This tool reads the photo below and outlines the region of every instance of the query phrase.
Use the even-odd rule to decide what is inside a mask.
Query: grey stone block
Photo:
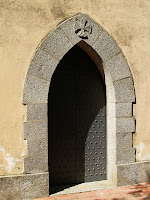
[[[71,42],[70,41],[63,32],[61,28],[59,27],[58,27],[51,33],[50,33],[42,43],[41,46],[42,49],[46,50],[53,56],[59,60],[62,59],[62,58],[72,47],[73,46]]]
[[[29,139],[27,140],[28,148],[28,157],[43,157],[47,158],[48,156],[48,140],[46,139],[41,139],[35,140]]]
[[[139,167],[137,163],[132,163],[134,164],[118,165],[117,168],[117,186],[123,186],[137,184],[138,182],[138,177]]]
[[[103,30],[101,26],[96,23],[86,15],[82,14],[79,14],[67,20],[61,24],[60,25],[60,26],[63,30],[67,36],[71,41],[73,44],[74,45],[78,43],[78,42],[82,40],[89,44],[91,47],[102,33],[103,31]],[[83,31],[82,34],[79,30],[78,34],[75,33],[76,30],[82,28],[82,32],[84,28],[86,29],[87,26],[87,31],[85,32],[84,33],[87,36],[84,40],[83,36],[81,39],[81,35],[83,34]],[[87,22],[86,27],[85,25],[86,21]],[[92,29],[89,28],[91,27]],[[89,29],[89,33],[88,31]],[[80,38],[79,36],[80,34]]]
[[[119,133],[117,134],[116,135],[116,146],[117,150],[127,149],[132,148],[132,133]]]
[[[47,122],[33,121],[35,122],[25,122],[24,125],[24,138],[38,139],[43,138],[48,138],[48,126]]]
[[[107,103],[107,107],[109,116],[114,118],[115,117],[131,117],[132,115],[132,103]]]
[[[3,200],[20,200],[21,198],[20,183],[20,178],[16,176],[11,176],[7,177],[3,176],[5,177],[0,177],[0,199]]]
[[[101,58],[103,62],[105,62],[120,52],[121,52],[121,50],[118,45],[117,45],[115,41],[108,33],[104,31],[102,34],[93,46],[94,50],[98,53]]]
[[[49,195],[49,173],[42,173],[40,174],[33,174],[29,175],[21,176],[21,181],[20,179],[21,185],[20,183],[21,195],[22,199],[29,199],[34,198],[45,197]]]
[[[32,74],[31,75],[39,77],[47,80],[51,80],[52,75],[57,66],[59,62],[58,60],[57,60],[46,52],[47,51],[43,51],[40,47],[35,54],[31,62],[28,72],[28,74]]]
[[[118,103],[116,102],[120,103],[118,102],[123,103],[130,102],[130,103],[135,101],[135,98],[134,87],[132,78],[125,78],[127,79],[118,80],[120,81],[116,81],[112,84],[114,84],[115,94],[115,102]]]
[[[132,103],[117,103],[116,106],[116,117],[131,117],[132,115]]]
[[[32,198],[44,197],[49,195],[49,174],[47,171],[46,173],[30,174],[12,176],[8,176],[0,177],[0,199],[3,200],[22,200],[20,199],[28,200]]]
[[[113,81],[114,81],[128,77],[132,76],[131,75],[130,69],[126,60],[122,53],[121,53],[117,54],[117,55],[113,57],[103,65],[105,65],[105,69],[106,67],[108,72],[109,71],[110,74]]]
[[[139,167],[138,178],[138,183],[146,182],[150,182],[150,162],[140,162],[138,163]]]
[[[135,132],[135,120],[132,116],[132,118],[116,118],[116,133],[126,133],[129,132],[127,133],[134,132]]]
[[[145,182],[149,182],[150,180],[150,162],[137,162],[135,163],[120,165],[117,166],[117,186],[133,185],[134,184]]]
[[[116,161],[117,165],[121,164],[134,163],[135,161],[135,148],[125,149],[122,148],[122,149],[117,150],[117,154]]]
[[[43,120],[47,121],[47,117],[49,116],[47,116],[48,112],[47,108],[49,106],[46,104],[30,104],[28,105],[27,106],[27,121],[42,120]]]
[[[32,158],[28,157],[24,159],[24,172],[27,173],[35,173],[48,172],[48,157],[40,157],[38,158],[34,157]]]
[[[33,103],[47,103],[49,88],[49,82],[38,78],[34,77],[28,75],[26,78],[24,87],[23,96],[23,102],[24,104]]]

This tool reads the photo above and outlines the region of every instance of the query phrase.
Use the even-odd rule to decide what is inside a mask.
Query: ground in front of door
[[[112,189],[102,190],[98,190],[89,192],[77,193],[64,195],[60,195],[52,196],[44,198],[34,199],[35,200],[136,200],[150,200],[150,182],[148,183],[144,183],[130,186],[114,188]]]

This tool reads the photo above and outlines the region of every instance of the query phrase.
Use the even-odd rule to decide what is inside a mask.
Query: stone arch
[[[24,161],[24,172],[30,174],[39,173],[43,174],[48,172],[48,144],[47,140],[48,136],[47,123],[47,106],[49,87],[52,75],[59,62],[68,51],[76,44],[82,41],[86,42],[86,49],[91,49],[89,54],[92,55],[95,51],[102,60],[103,67],[105,74],[105,78],[107,94],[107,158],[108,156],[107,163],[108,168],[107,177],[107,182],[114,185],[123,185],[130,184],[133,178],[128,178],[128,175],[124,169],[130,169],[131,164],[135,163],[135,149],[132,145],[132,133],[135,132],[135,120],[132,113],[132,104],[135,100],[135,96],[133,80],[131,72],[127,62],[121,50],[113,38],[99,25],[86,15],[82,14],[78,14],[62,23],[42,41],[33,58],[26,76],[23,94],[23,104],[27,104],[27,120],[24,124],[24,138],[27,139],[28,155]],[[99,60],[96,61],[98,64]]]

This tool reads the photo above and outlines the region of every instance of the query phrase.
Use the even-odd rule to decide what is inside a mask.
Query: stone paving
[[[99,190],[88,192],[79,193],[63,195],[59,195],[42,198],[36,199],[33,200],[136,200],[150,200],[150,182],[148,183],[144,183],[130,186],[114,188],[112,189],[103,190]]]

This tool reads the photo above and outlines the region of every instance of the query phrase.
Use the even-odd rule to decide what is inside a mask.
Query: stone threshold
[[[108,180],[102,180],[104,181],[100,181],[88,182],[75,185],[71,186],[73,185],[60,186],[50,187],[51,196],[62,195],[67,194],[80,193],[92,191],[107,189],[110,189],[116,187],[116,186],[111,184]]]

